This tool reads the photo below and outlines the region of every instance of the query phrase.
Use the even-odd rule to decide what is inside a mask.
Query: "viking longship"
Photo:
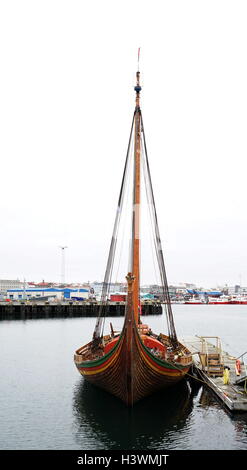
[[[103,285],[98,317],[91,341],[77,350],[74,355],[74,361],[77,368],[84,378],[90,382],[117,397],[129,406],[161,389],[173,386],[183,379],[191,367],[192,359],[190,351],[182,344],[178,340],[175,328],[168,287],[166,272],[152,184],[142,114],[140,107],[140,73],[138,68],[136,75],[136,84],[134,88],[136,94],[135,105],[118,203]],[[167,333],[154,333],[150,327],[142,322],[140,295],[140,240],[141,182],[144,181],[153,231],[153,239],[158,268],[163,307],[165,311],[167,327]],[[121,331],[115,331],[111,323],[109,334],[104,334],[105,317],[108,303],[119,227],[127,183],[128,168],[131,163],[133,175],[131,179],[132,192],[131,213],[131,237],[129,261],[129,269],[126,267],[126,298],[125,315]]]

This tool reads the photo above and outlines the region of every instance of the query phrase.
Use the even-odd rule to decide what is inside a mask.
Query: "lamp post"
[[[62,256],[61,261],[61,284],[64,285],[65,285],[65,249],[69,247],[65,246],[60,246],[61,250],[62,250],[61,252]]]

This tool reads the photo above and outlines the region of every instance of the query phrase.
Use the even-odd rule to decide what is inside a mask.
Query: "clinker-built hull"
[[[169,358],[169,338],[164,335],[160,335],[158,340],[153,334],[141,335],[134,322],[128,324],[126,320],[120,336],[113,338],[105,335],[104,340],[108,348],[112,347],[106,354],[100,349],[93,354],[94,358],[88,358],[91,354],[92,342],[76,351],[74,359],[76,367],[86,380],[99,387],[104,389],[124,402],[128,405],[132,405],[141,399],[157,391],[174,385],[182,379],[189,370],[191,363],[191,354],[185,347],[178,343],[178,349],[179,353],[176,358],[173,352]],[[149,344],[149,348],[144,344]]]

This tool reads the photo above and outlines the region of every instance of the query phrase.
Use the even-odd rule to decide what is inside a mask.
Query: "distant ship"
[[[241,296],[231,296],[222,295],[222,296],[217,298],[208,296],[207,298],[203,297],[204,296],[189,299],[183,302],[184,304],[188,304],[192,305],[195,304],[200,305],[204,304],[209,305],[222,305],[243,304],[247,304],[247,296],[245,295]]]
[[[247,296],[245,295],[240,295],[236,296],[232,296],[230,300],[230,303],[233,304],[245,304],[243,305],[247,304]]]
[[[200,305],[204,304],[208,305],[215,304],[213,305],[224,304],[230,304],[231,302],[229,297],[227,296],[223,296],[216,298],[217,297],[203,296],[199,296],[199,297],[190,299],[185,301],[184,303],[187,304],[195,304]]]

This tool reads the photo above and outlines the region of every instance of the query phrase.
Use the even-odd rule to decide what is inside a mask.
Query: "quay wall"
[[[84,317],[97,317],[99,312],[99,303],[90,302],[86,303],[78,302],[79,303],[72,302],[56,303],[36,302],[20,303],[14,302],[10,303],[4,302],[0,302],[0,320],[48,318]],[[111,317],[124,316],[125,310],[125,302],[109,302],[106,313],[106,317]],[[150,303],[142,305],[142,315],[155,315],[163,313],[161,304],[155,303]]]

